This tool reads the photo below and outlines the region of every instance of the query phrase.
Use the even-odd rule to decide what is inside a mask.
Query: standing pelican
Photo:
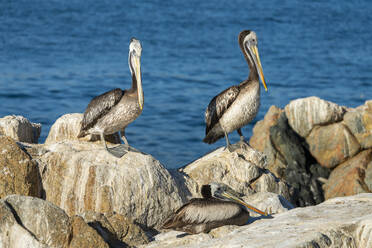
[[[129,150],[129,145],[125,135],[125,128],[141,114],[143,109],[144,99],[141,76],[140,60],[142,48],[139,40],[132,38],[129,47],[129,53],[128,60],[132,78],[132,86],[129,90],[114,89],[93,98],[85,110],[83,119],[81,123],[81,129],[78,138],[83,137],[88,134],[95,134],[100,135],[101,140],[106,150],[118,157],[121,157],[124,153],[117,154],[119,153],[110,150],[107,146],[104,135],[112,134],[120,131],[122,139],[125,144],[126,150]]]
[[[249,66],[250,72],[248,79],[242,82],[238,85],[232,86],[223,91],[212,99],[208,106],[205,113],[206,129],[206,135],[202,142],[210,144],[225,136],[228,150],[232,151],[228,137],[228,133],[232,132],[236,129],[240,136],[240,140],[244,142],[244,137],[242,133],[241,128],[253,120],[258,111],[260,103],[260,95],[259,76],[265,89],[267,92],[267,87],[265,81],[259,55],[257,47],[257,40],[256,33],[252,31],[247,30],[240,32],[238,40],[241,49]]]
[[[195,234],[203,232],[208,232],[212,229],[225,225],[243,225],[247,223],[249,216],[247,209],[258,213],[267,216],[267,214],[247,204],[236,195],[238,194],[225,184],[211,183],[210,184],[202,186],[201,191],[203,198],[194,198],[180,208],[164,223],[162,228],[167,229],[172,229],[186,232],[191,234]]]

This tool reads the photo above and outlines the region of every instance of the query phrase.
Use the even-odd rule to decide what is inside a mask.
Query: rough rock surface
[[[241,193],[247,195],[257,192],[271,192],[283,195],[287,200],[291,201],[292,198],[290,188],[287,184],[275,177],[272,173],[265,169],[267,165],[266,164],[265,156],[261,153],[247,146],[242,146],[244,147],[231,152],[222,147],[204,156],[179,170],[180,173],[184,175],[184,180],[187,182],[186,185],[193,187],[188,189],[193,196],[197,195],[202,185],[212,182],[218,182],[226,184],[236,191]],[[191,183],[186,181],[193,181]]]
[[[371,108],[367,105],[363,105],[346,113],[343,121],[348,128],[354,136],[358,141],[362,148],[365,149],[372,148],[372,106]]]
[[[32,159],[29,155],[22,150],[12,138],[5,136],[0,136],[0,198],[13,194],[18,194],[32,196],[41,196],[41,180],[37,164]]]
[[[317,127],[313,129],[309,135],[306,140],[309,145],[309,150],[312,154],[322,166],[329,168],[333,168],[347,159],[357,154],[360,150],[360,146],[358,142],[354,136],[350,132],[342,123],[335,123],[322,127]]]
[[[34,154],[34,158],[39,163],[46,199],[52,202],[66,211],[70,215],[80,214],[90,210],[99,213],[110,213],[115,212],[123,215],[138,223],[155,229],[167,215],[175,208],[180,206],[185,201],[179,196],[177,185],[167,170],[155,159],[151,156],[137,152],[129,152],[119,159],[106,152],[101,145],[88,142],[79,142],[61,142],[44,146],[46,152]]]
[[[372,205],[372,194],[361,194],[353,196],[340,198],[334,198],[316,206],[301,208],[297,208],[286,212],[274,215],[274,219],[260,219],[248,225],[239,227],[227,226],[222,227],[212,230],[209,234],[187,235],[174,231],[160,234],[155,237],[155,241],[143,247],[153,248],[158,247],[166,248],[171,247],[249,247],[310,247],[318,248],[329,247],[357,247],[372,248],[372,215],[371,211]]]
[[[310,133],[314,126],[319,125],[324,125],[336,122],[341,121],[346,109],[334,103],[327,101],[321,99],[317,97],[309,97],[307,98],[297,99],[290,102],[285,108],[286,116],[288,117],[288,121],[293,130],[297,132],[300,136],[305,137]]]
[[[80,131],[81,126],[81,122],[83,118],[83,114],[79,113],[73,113],[71,114],[66,114],[57,119],[55,123],[52,126],[50,130],[47,138],[45,142],[47,144],[55,143],[57,142],[71,140],[71,141],[75,140],[92,141],[99,141],[100,139],[99,135],[88,135],[79,139],[77,137]],[[111,143],[116,144],[120,143],[120,139],[118,134],[114,134],[112,135],[106,135],[105,137],[106,141]]]
[[[0,135],[5,135],[10,137],[17,141],[31,143],[38,143],[38,139],[40,135],[41,131],[41,123],[33,123],[24,117],[20,116],[10,115],[12,116],[6,116],[0,119]]]
[[[69,243],[69,238],[71,230],[70,224],[70,220],[66,213],[55,205],[41,199],[33,197],[14,195],[9,195],[1,202],[10,209],[17,223],[27,231],[32,234],[37,241],[40,242],[39,246],[46,245],[49,247],[67,247]],[[1,233],[6,236],[7,231],[13,232],[13,228],[6,227],[5,229],[1,229]],[[13,225],[14,225],[14,222],[9,224]],[[8,224],[4,223],[5,227]]]
[[[361,152],[357,155],[341,164],[334,169],[331,174],[326,184],[324,184],[324,188],[325,198],[327,199],[340,196],[348,196],[357,194],[362,193],[372,193],[372,148]]]
[[[268,112],[265,116],[264,120],[258,122],[254,128],[250,143],[253,147],[267,155],[267,168],[274,173],[277,177],[282,179],[289,183],[294,191],[292,194],[293,198],[292,202],[298,206],[305,206],[317,204],[324,201],[323,192],[321,184],[318,180],[318,177],[327,178],[329,174],[329,170],[318,165],[307,149],[304,139],[297,134],[289,125],[285,112],[275,106],[271,106]]]

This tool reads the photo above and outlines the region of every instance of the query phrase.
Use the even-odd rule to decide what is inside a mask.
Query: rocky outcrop
[[[236,191],[246,195],[258,192],[271,192],[283,195],[288,201],[292,200],[290,186],[277,178],[270,171],[266,170],[267,165],[264,154],[261,153],[253,149],[247,145],[243,145],[242,147],[237,149],[233,152],[230,152],[223,147],[220,148],[204,156],[179,170],[179,171],[183,176],[183,184],[189,186],[188,190],[195,196],[199,194],[200,189],[203,184],[207,184],[211,182],[217,182],[227,184]]]
[[[298,208],[275,215],[273,219],[259,219],[248,225],[239,227],[235,226],[225,226],[212,230],[209,234],[187,235],[174,231],[160,234],[155,237],[155,241],[143,247],[150,248],[160,247],[164,248],[171,247],[239,247],[315,247],[319,248],[326,247],[357,247],[372,248],[372,215],[370,210],[372,207],[372,194],[361,194],[355,196],[340,198],[335,198],[318,205],[304,208]]]
[[[326,191],[332,189],[333,193],[325,193],[329,196],[346,195],[369,192],[370,188],[367,183],[360,183],[360,188],[354,184],[341,188],[342,180],[336,167],[346,164],[362,151],[370,147],[372,132],[372,110],[369,102],[354,109],[342,107],[315,97],[293,100],[285,107],[285,111],[273,106],[269,110],[264,119],[255,125],[250,142],[253,148],[265,153],[268,160],[268,168],[278,177],[289,183],[296,190],[297,206],[303,206],[316,204],[324,201],[324,194],[321,185],[325,182],[332,168],[337,176],[332,177],[338,179],[340,184],[332,180],[338,186],[332,187],[330,181],[325,187]],[[352,177],[351,181],[364,182],[364,169],[368,179],[368,166],[362,170],[354,170],[353,177],[348,171],[344,176]],[[340,192],[342,188],[348,192]],[[352,187],[355,191],[349,191]],[[333,190],[337,188],[337,193]]]
[[[100,137],[97,135],[88,135],[79,139],[77,137],[80,131],[81,126],[81,122],[83,118],[83,114],[79,113],[74,113],[70,114],[66,114],[57,119],[55,123],[52,126],[50,130],[47,138],[45,142],[46,144],[50,144],[63,141],[75,141],[79,140],[86,141],[99,141]],[[120,144],[120,139],[117,133],[112,135],[106,135],[105,138],[107,142],[115,144]]]
[[[337,104],[327,101],[321,99],[317,97],[307,97],[309,98],[298,99],[291,101],[285,108],[285,113],[288,118],[288,122],[292,129],[302,137],[307,137],[310,132],[314,126],[321,125],[325,125],[336,122],[340,121],[346,111],[345,107],[338,106]]]
[[[18,194],[32,196],[41,196],[41,189],[42,191],[41,180],[37,164],[26,152],[22,150],[12,138],[5,136],[0,136],[0,198],[3,198],[8,195],[14,194]]]
[[[38,139],[40,135],[41,131],[41,123],[33,123],[24,117],[20,116],[10,115],[12,116],[6,116],[0,119],[0,135],[5,135],[12,138],[17,141],[31,143],[38,143]]]
[[[176,184],[167,170],[152,156],[138,152],[129,152],[119,159],[105,151],[101,144],[96,144],[88,142],[78,142],[71,141],[50,144],[43,147],[47,152],[34,154],[34,158],[39,164],[45,192],[45,199],[52,202],[66,211],[70,215],[81,214],[87,211],[91,211],[99,213],[110,213],[115,212],[151,228],[155,228],[160,225],[163,219],[175,208],[179,207],[184,202],[180,195]]]

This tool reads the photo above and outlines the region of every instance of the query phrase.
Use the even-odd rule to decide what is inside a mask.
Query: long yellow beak
[[[255,46],[251,46],[251,48],[256,58],[257,62],[256,67],[258,68],[258,72],[262,83],[265,89],[266,92],[268,90],[266,85],[263,73],[262,65],[261,64],[258,50],[257,46],[253,45]]]
[[[141,111],[143,108],[143,93],[141,77],[140,57],[135,56],[134,59],[134,66],[135,74],[137,82],[138,92],[138,98],[139,104]]]
[[[268,215],[267,212],[264,212],[244,202],[244,201],[237,197],[227,192],[223,192],[221,195],[238,203],[245,206],[251,210],[259,214],[266,216]]]

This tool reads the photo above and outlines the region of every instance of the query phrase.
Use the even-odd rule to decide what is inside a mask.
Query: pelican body
[[[130,43],[128,60],[132,78],[132,86],[129,90],[114,89],[98,96],[94,97],[88,105],[84,113],[83,119],[81,123],[81,129],[78,137],[82,137],[88,134],[100,135],[102,141],[106,150],[108,150],[104,136],[121,131],[121,136],[128,150],[129,149],[129,145],[125,135],[125,128],[139,116],[142,112],[144,101],[142,85],[140,63],[142,48],[139,40],[132,38]]]
[[[267,215],[267,214],[249,205],[237,196],[237,193],[224,184],[214,183],[210,183],[210,184],[202,186],[201,191],[203,198],[194,198],[177,210],[163,225],[163,229],[172,229],[186,232],[191,234],[195,234],[203,232],[206,233],[215,228],[225,225],[242,225],[246,224],[249,218],[249,210],[256,212],[262,215]]]
[[[210,144],[225,136],[228,149],[230,145],[228,134],[236,130],[240,136],[241,141],[245,141],[241,131],[241,127],[245,126],[253,120],[258,112],[260,104],[260,94],[259,77],[267,92],[267,87],[265,81],[259,55],[257,47],[257,38],[255,32],[246,30],[239,34],[238,42],[248,64],[250,69],[249,77],[238,85],[232,86],[223,91],[212,99],[207,108],[205,113],[206,129],[206,135],[202,142]]]

